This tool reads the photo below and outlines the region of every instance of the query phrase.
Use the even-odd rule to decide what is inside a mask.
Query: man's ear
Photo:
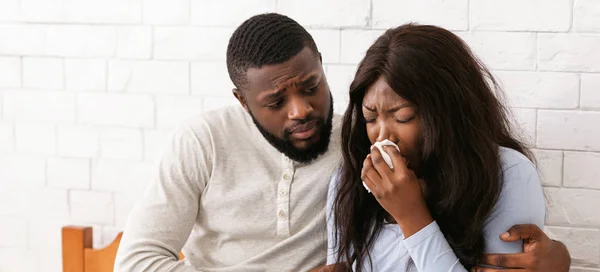
[[[249,111],[247,101],[243,92],[243,91],[240,90],[236,88],[233,88],[232,90],[233,94],[235,97],[244,108],[248,113]]]

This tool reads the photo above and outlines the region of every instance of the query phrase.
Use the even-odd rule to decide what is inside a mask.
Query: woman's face
[[[420,146],[421,118],[417,108],[412,102],[408,101],[397,94],[387,83],[383,77],[379,77],[379,79],[367,89],[362,104],[362,112],[365,119],[367,133],[371,144],[387,139],[397,144],[401,153],[408,162],[408,166],[411,170],[416,171],[420,164],[421,153]]]

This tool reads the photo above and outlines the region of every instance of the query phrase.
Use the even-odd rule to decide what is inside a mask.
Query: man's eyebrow
[[[284,88],[279,89],[276,91],[272,93],[268,94],[264,96],[264,99],[274,99],[282,95],[287,90],[284,86]]]
[[[314,82],[314,81],[318,79],[318,74],[316,73],[311,73],[303,79],[302,79],[298,82],[292,83],[292,84],[296,84],[301,86],[305,86],[310,84]],[[287,89],[287,85],[282,87],[271,93],[267,94],[263,96],[263,99],[274,99],[282,95]],[[292,85],[291,84],[287,84],[290,85]]]
[[[315,81],[318,77],[319,76],[315,73],[313,73],[308,76],[308,77],[304,79],[299,82],[299,85],[304,86],[309,84]]]

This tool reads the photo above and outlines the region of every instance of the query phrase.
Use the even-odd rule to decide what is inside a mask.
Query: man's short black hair
[[[318,54],[318,49],[312,37],[305,28],[291,18],[280,14],[272,13],[267,13],[254,16],[248,19],[237,28],[230,39],[227,50],[227,67],[230,78],[235,86],[239,89],[247,82],[246,73],[249,68],[260,68],[265,65],[279,64],[287,61],[300,52],[304,47],[308,47]]]

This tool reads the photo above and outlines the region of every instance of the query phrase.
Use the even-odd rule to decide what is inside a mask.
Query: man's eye
[[[280,100],[279,100],[273,103],[267,105],[268,108],[275,109],[279,108],[283,103],[285,101],[282,99]]]
[[[317,88],[316,85],[315,87],[305,90],[305,93],[310,94],[312,94],[316,92]]]

